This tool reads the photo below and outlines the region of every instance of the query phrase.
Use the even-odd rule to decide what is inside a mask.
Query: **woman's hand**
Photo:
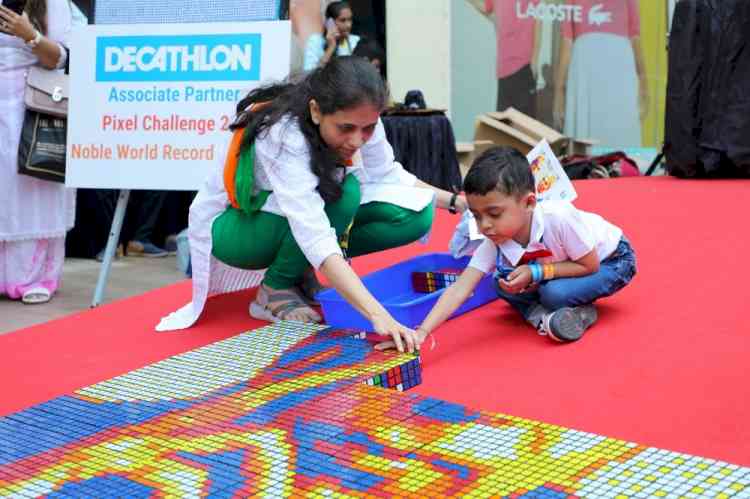
[[[528,265],[521,265],[513,270],[505,279],[499,279],[498,283],[501,289],[507,293],[514,294],[518,294],[524,292],[529,291],[529,285],[532,284],[533,278],[531,270]]]
[[[4,6],[0,5],[0,31],[6,34],[20,38],[25,42],[27,42],[35,38],[36,34],[36,30],[32,25],[26,13],[19,15]]]
[[[389,316],[378,316],[372,319],[372,321],[375,332],[382,336],[389,336],[393,339],[378,344],[375,348],[378,350],[386,350],[395,346],[399,352],[407,351],[412,354],[418,348],[421,343],[416,333],[412,330],[404,326],[388,315]]]
[[[333,47],[334,49],[338,44],[340,34],[337,28],[334,26],[327,30],[326,34],[327,48]]]

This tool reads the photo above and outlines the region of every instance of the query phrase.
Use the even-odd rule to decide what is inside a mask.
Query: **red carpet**
[[[600,320],[580,343],[560,346],[534,334],[504,303],[496,302],[454,320],[437,330],[437,348],[425,351],[425,382],[415,391],[480,408],[539,420],[658,447],[750,465],[750,384],[746,378],[749,350],[745,283],[750,277],[743,253],[750,245],[743,214],[750,181],[682,181],[663,177],[577,182],[579,208],[594,210],[624,228],[639,257],[639,272],[631,285],[614,297],[601,302]],[[253,291],[214,298],[198,325],[187,331],[156,334],[152,329],[160,317],[190,299],[187,282],[0,337],[2,392],[0,414],[5,414],[263,324],[248,317],[246,307]],[[355,268],[362,274],[425,251],[444,251],[456,218],[440,214],[430,246],[413,245],[355,261]]]

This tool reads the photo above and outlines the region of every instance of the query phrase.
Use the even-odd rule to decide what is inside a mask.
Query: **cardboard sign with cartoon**
[[[543,140],[531,150],[527,156],[535,181],[537,196],[537,200],[542,201],[552,199],[565,200],[571,202],[577,198],[577,194],[564,170],[562,166],[550,147],[546,140]]]

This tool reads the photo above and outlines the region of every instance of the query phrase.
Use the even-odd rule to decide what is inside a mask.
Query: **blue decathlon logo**
[[[96,81],[107,82],[214,81],[246,81],[259,80],[260,72],[261,34],[215,34],[211,35],[120,36],[98,37],[96,43]]]

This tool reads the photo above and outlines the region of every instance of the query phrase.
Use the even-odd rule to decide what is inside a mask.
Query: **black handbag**
[[[18,173],[45,180],[65,183],[67,126],[68,82],[68,65],[66,61],[65,73],[49,70],[36,66],[30,68],[26,83],[25,102],[26,108],[18,151]]]

